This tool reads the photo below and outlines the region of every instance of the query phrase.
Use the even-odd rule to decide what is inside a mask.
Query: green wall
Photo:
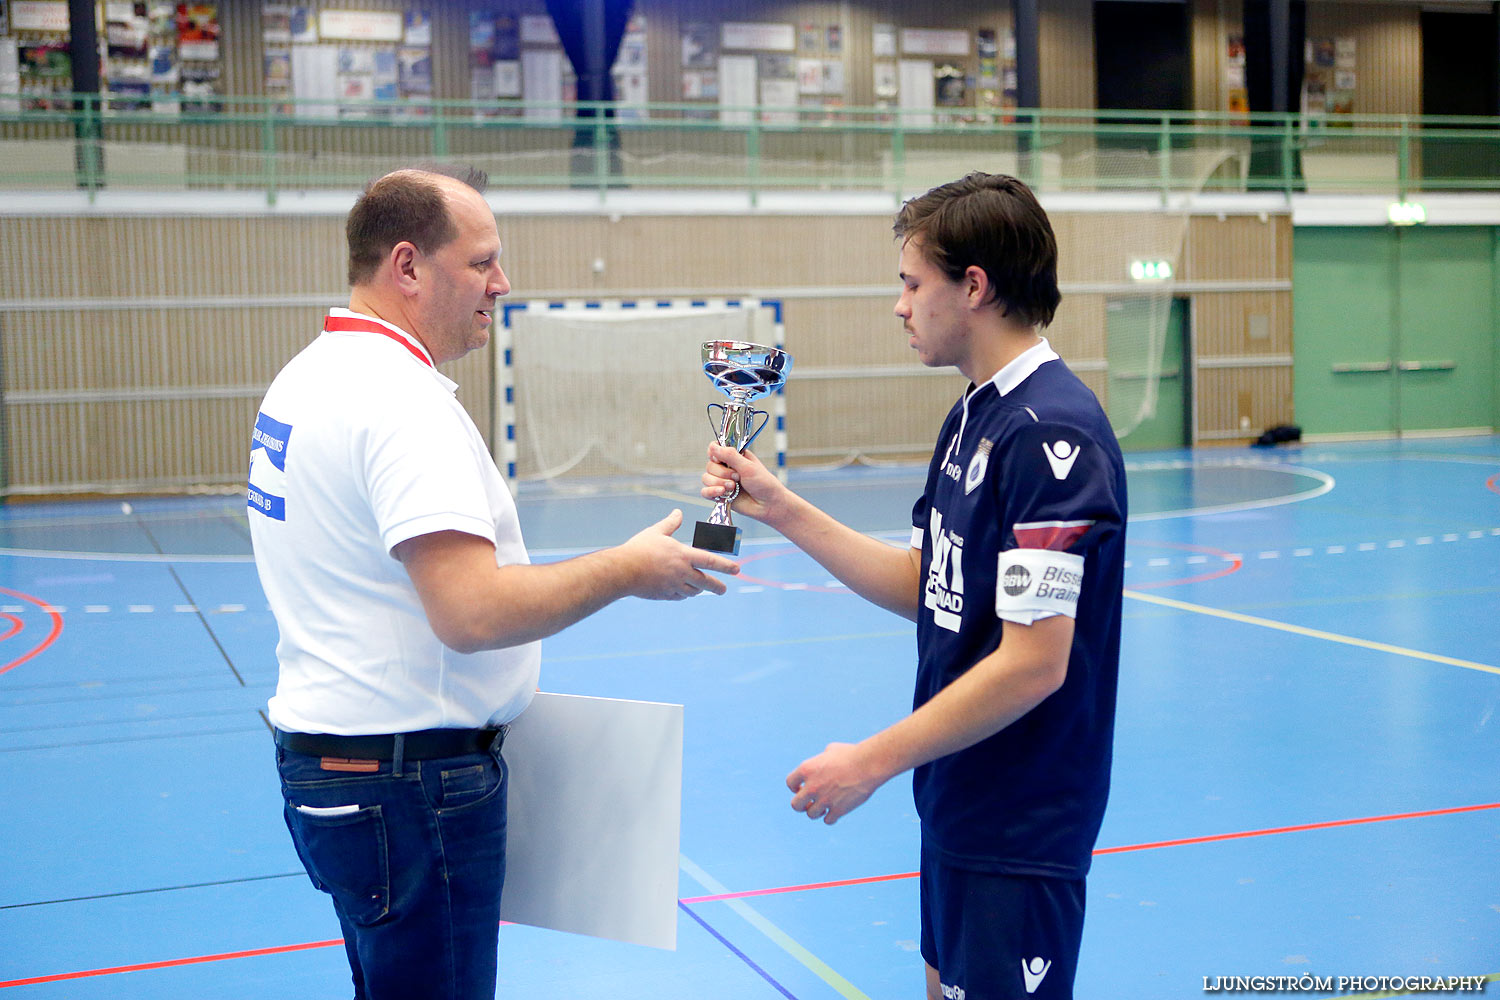
[[[1394,228],[1388,227],[1301,227],[1295,230],[1293,275],[1294,417],[1307,435],[1392,434],[1500,426],[1500,367],[1497,363],[1495,305],[1500,299],[1500,251],[1494,226]]]

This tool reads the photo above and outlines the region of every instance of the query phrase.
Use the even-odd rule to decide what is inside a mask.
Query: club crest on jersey
[[[1067,441],[1061,439],[1052,443],[1043,443],[1042,447],[1055,478],[1059,480],[1064,480],[1068,477],[1081,449],[1081,445],[1074,445]]]
[[[964,488],[965,494],[969,494],[983,482],[986,471],[990,453],[993,447],[993,442],[984,437],[979,443],[977,449],[968,466],[964,482]]]

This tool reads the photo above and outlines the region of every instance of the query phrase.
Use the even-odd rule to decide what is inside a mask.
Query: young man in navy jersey
[[[1028,187],[1012,177],[975,173],[907,202],[895,218],[903,290],[894,310],[924,366],[954,366],[972,382],[944,422],[921,498],[914,503],[911,547],[899,550],[846,527],[787,489],[754,456],[713,444],[702,493],[711,499],[740,483],[735,509],[782,532],[858,594],[917,623],[919,656],[913,713],[856,745],[833,743],[788,775],[792,808],[830,824],[860,805],[885,781],[912,768],[921,829],[921,939],[929,999],[1071,998],[1084,916],[1084,882],[1107,799],[1118,667],[1126,516],[1126,482],[1118,443],[1096,398],[1039,335],[1058,307],[1056,240],[1045,214]]]

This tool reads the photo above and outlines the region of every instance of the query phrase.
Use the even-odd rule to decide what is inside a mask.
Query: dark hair
[[[961,179],[937,187],[904,203],[895,218],[894,233],[905,242],[918,238],[921,255],[954,281],[960,280],[971,265],[984,270],[1003,314],[1028,325],[1045,326],[1051,322],[1061,298],[1057,283],[1057,249],[1055,236],[1045,213],[1028,187],[1013,176],[973,172]]]
[[[426,164],[386,174],[367,185],[351,210],[346,223],[349,283],[352,287],[366,282],[376,273],[385,257],[398,242],[409,241],[425,254],[441,248],[457,235],[448,212],[442,187],[433,178],[438,176],[456,179],[482,194],[488,181],[484,171],[462,165]]]

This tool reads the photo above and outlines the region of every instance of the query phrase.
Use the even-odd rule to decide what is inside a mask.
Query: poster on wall
[[[751,22],[726,22],[721,25],[720,38],[722,48],[740,50],[795,52],[797,47],[796,28],[791,24]]]
[[[1311,37],[1305,41],[1303,86],[1301,96],[1301,110],[1308,116],[1345,115],[1352,113],[1357,75],[1352,66],[1355,62],[1355,38]],[[1339,66],[1341,57],[1347,65]]]
[[[943,62],[935,65],[933,70],[935,102],[939,107],[964,107],[968,104],[965,75],[962,67],[952,62]]]
[[[1225,83],[1226,109],[1231,112],[1249,114],[1248,90],[1246,83],[1246,59],[1243,35],[1231,34],[1226,39]]]
[[[67,33],[70,29],[68,0],[12,0],[10,7],[11,26],[13,30],[54,33]]]
[[[700,22],[691,22],[683,25],[681,32],[681,40],[682,48],[681,63],[685,69],[713,69],[718,63],[718,47],[714,30],[711,24]]]
[[[561,42],[556,32],[554,23],[549,15],[523,15],[520,19],[520,41],[524,44],[550,46],[560,46]]]
[[[910,55],[956,56],[967,56],[971,53],[970,35],[965,29],[901,29],[900,34],[901,52]]]
[[[0,93],[13,94],[20,92],[18,39],[7,37],[0,37]],[[13,98],[0,98],[0,112],[14,113],[20,110],[20,101]]]
[[[219,59],[219,25],[217,4],[205,3],[177,4],[177,30],[180,59],[185,60],[213,61]]]
[[[872,33],[872,55],[876,58],[894,58],[897,54],[897,38],[895,25],[878,23],[873,26]]]
[[[935,107],[935,86],[934,65],[931,60],[915,59],[902,59],[899,64],[899,106],[903,113],[900,121],[907,126],[920,128],[929,127],[933,124],[933,116],[930,112]]]
[[[291,6],[284,4],[268,4],[262,8],[262,40],[269,45],[288,45],[292,42],[291,19]]]
[[[404,22],[403,43],[408,46],[426,47],[432,45],[432,22],[430,12],[413,10],[405,13]]]
[[[720,121],[726,124],[747,125],[751,123],[753,114],[749,109],[757,103],[757,61],[754,55],[723,55],[718,61],[718,97],[721,107],[734,110],[721,110]]]
[[[611,70],[619,117],[632,119],[644,117],[645,113],[641,107],[649,101],[647,46],[648,33],[645,15],[635,12],[627,23],[616,60]]]
[[[540,120],[561,120],[564,111],[556,105],[564,101],[563,74],[563,53],[558,49],[524,49],[521,58],[523,92],[528,103],[525,109],[525,117]]]
[[[878,107],[883,108],[891,106],[895,101],[898,95],[898,78],[897,65],[893,60],[876,61],[873,65],[873,75],[874,93]]]
[[[430,49],[404,46],[396,49],[396,57],[399,91],[403,97],[426,97],[432,94],[433,75]]]
[[[293,94],[298,101],[294,113],[300,118],[331,118],[337,115],[338,79],[339,48],[332,45],[297,45],[291,51]]]
[[[293,42],[300,44],[315,44],[319,42],[316,20],[311,7],[302,5],[293,5],[290,9],[290,29]]]

